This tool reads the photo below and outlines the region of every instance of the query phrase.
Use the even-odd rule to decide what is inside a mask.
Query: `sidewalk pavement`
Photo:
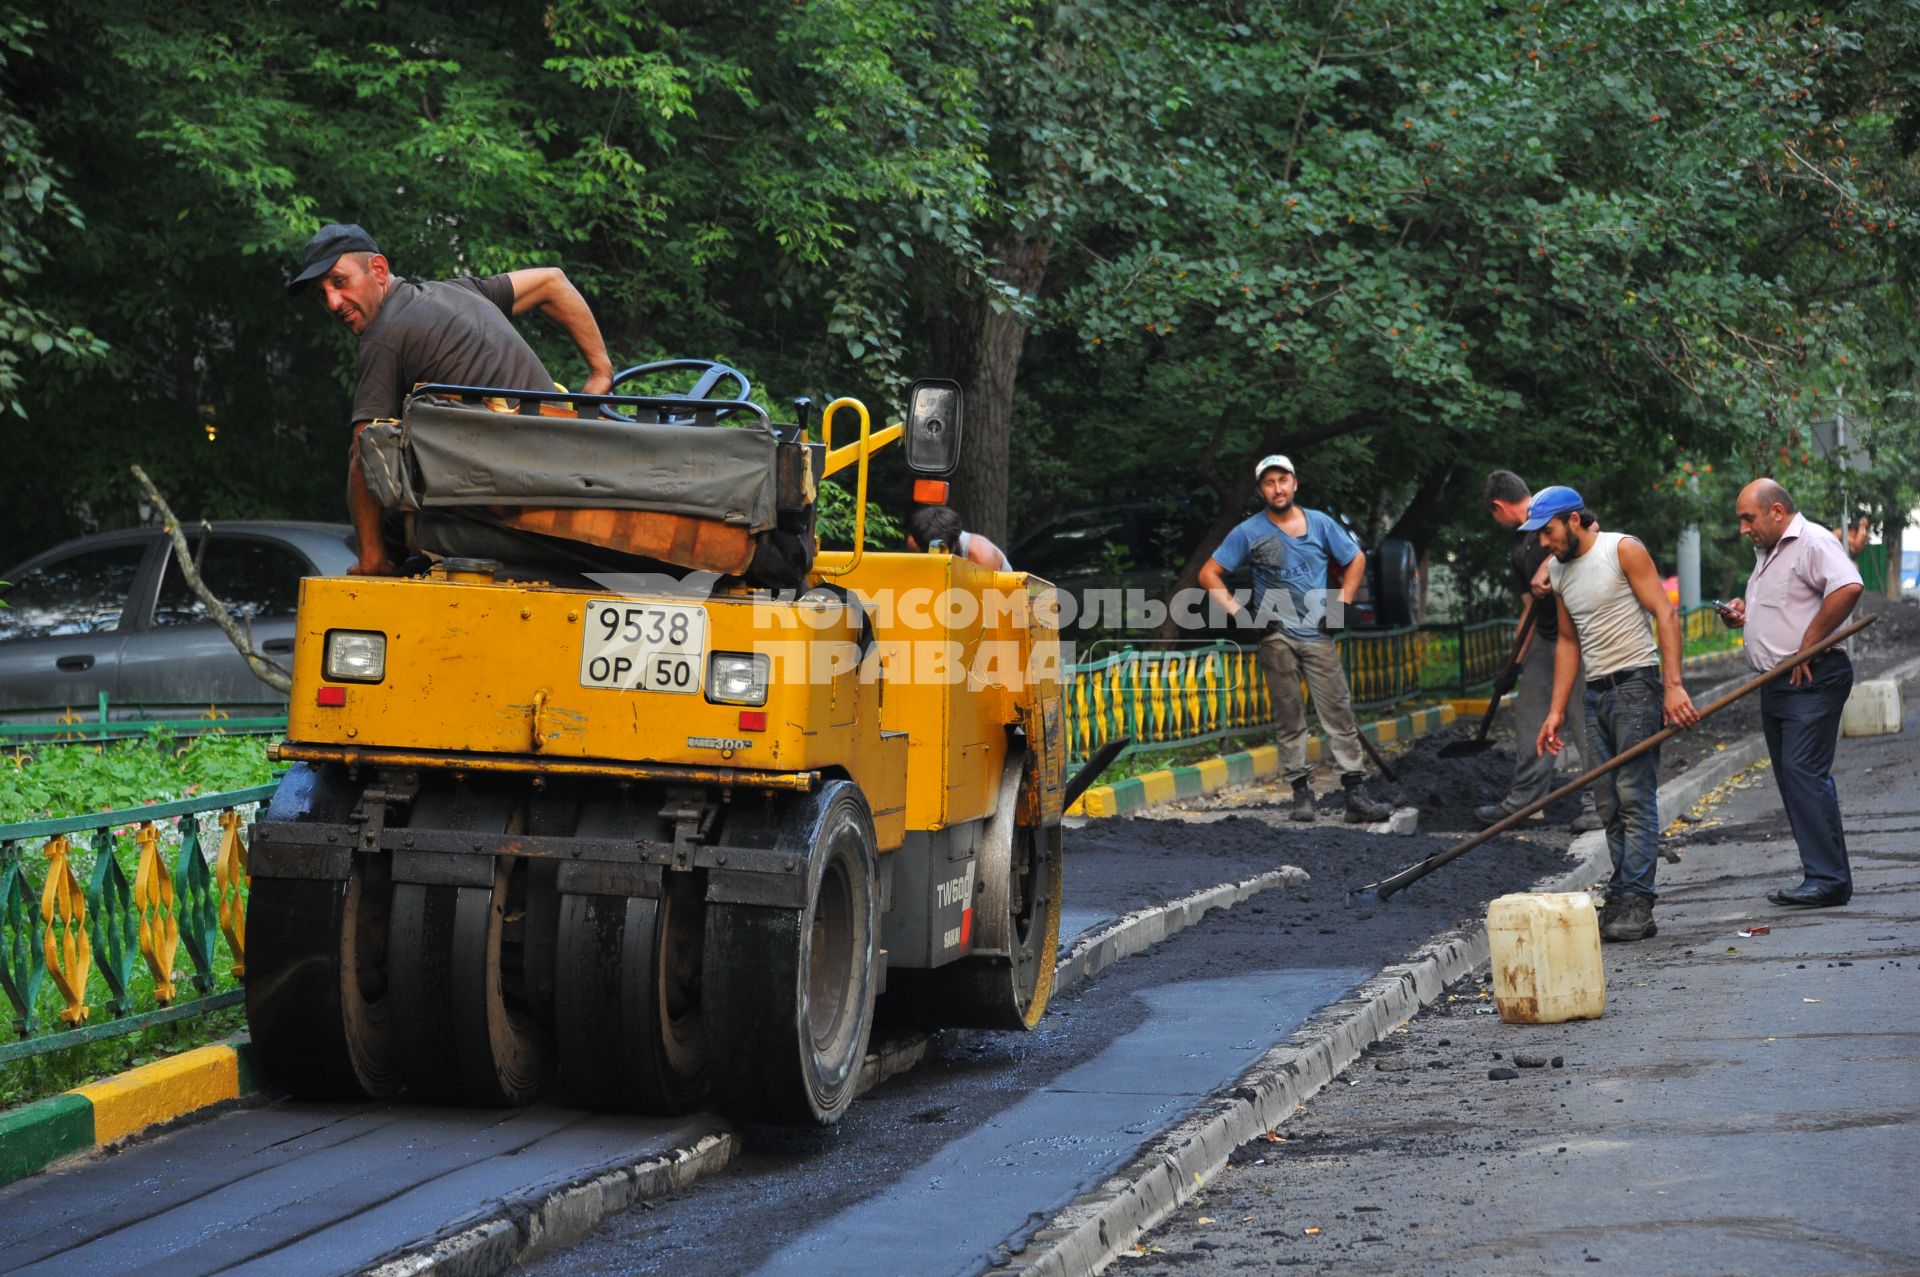
[[[1902,734],[1841,740],[1836,770],[1857,888],[1850,907],[1799,912],[1768,904],[1767,891],[1799,881],[1798,861],[1772,775],[1763,762],[1694,810],[1704,819],[1677,839],[1682,863],[1662,866],[1657,938],[1604,949],[1609,1004],[1602,1020],[1549,1026],[1504,1025],[1493,1013],[1484,973],[1459,982],[1442,1000],[1372,1048],[1277,1132],[1238,1148],[1225,1171],[1111,1271],[1154,1273],[1224,1272],[1303,1264],[1365,1273],[1887,1273],[1920,1269],[1920,1224],[1912,1183],[1920,1109],[1920,682],[1907,681]],[[1522,1056],[1563,1064],[1521,1068]]]

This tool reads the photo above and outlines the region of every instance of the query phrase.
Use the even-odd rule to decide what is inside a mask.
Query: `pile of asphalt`
[[[1314,936],[1310,965],[1378,964],[1427,941],[1436,932],[1480,916],[1487,901],[1568,867],[1564,836],[1540,838],[1505,835],[1435,872],[1381,908],[1359,911],[1347,902],[1347,892],[1457,844],[1455,836],[1386,836],[1328,820],[1309,825],[1276,827],[1255,817],[1228,815],[1208,823],[1130,817],[1103,821],[1069,833],[1065,861],[1066,898],[1071,907],[1078,891],[1107,900],[1134,899],[1138,904],[1166,898],[1161,892],[1162,864],[1183,864],[1203,855],[1222,867],[1221,881],[1287,865],[1302,867],[1311,878],[1304,887],[1262,893],[1231,911],[1276,936]]]
[[[1474,832],[1485,826],[1473,815],[1477,806],[1498,802],[1509,790],[1516,762],[1512,749],[1502,744],[1475,754],[1453,758],[1441,758],[1441,750],[1451,742],[1472,740],[1479,723],[1464,726],[1458,723],[1420,737],[1390,762],[1399,778],[1397,783],[1378,778],[1369,785],[1375,796],[1396,806],[1414,806],[1420,809],[1420,829],[1435,832]],[[1548,807],[1544,817],[1546,824],[1563,825],[1579,814],[1578,796],[1570,796]],[[1501,714],[1510,716],[1512,707],[1504,707]],[[1572,775],[1562,775],[1562,783]]]
[[[1868,615],[1875,617],[1875,623],[1852,641],[1855,663],[1876,664],[1876,658],[1889,657],[1895,660],[1904,659],[1920,648],[1920,602],[1893,600],[1880,595],[1865,595],[1855,616]]]

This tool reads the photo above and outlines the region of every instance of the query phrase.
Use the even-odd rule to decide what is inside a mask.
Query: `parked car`
[[[1080,604],[1095,590],[1139,591],[1144,598],[1166,601],[1186,556],[1208,527],[1211,507],[1199,502],[1141,500],[1070,510],[1052,517],[1017,540],[1007,553],[1015,568],[1042,576]],[[1363,546],[1369,560],[1361,588],[1347,615],[1348,628],[1398,627],[1412,623],[1417,589],[1417,562],[1410,543],[1390,538],[1377,547]],[[1250,640],[1249,630],[1212,626],[1182,637]],[[1229,589],[1251,591],[1251,571],[1244,567],[1226,578]],[[1086,607],[1076,605],[1072,631],[1082,637],[1089,633]],[[1102,623],[1095,628],[1109,635],[1122,628]]]
[[[0,716],[17,721],[51,721],[67,710],[91,716],[104,692],[114,718],[191,716],[216,706],[236,716],[280,712],[286,698],[256,677],[181,575],[169,537],[157,527],[91,535],[64,543],[0,574],[0,612]],[[343,574],[354,561],[350,528],[345,524],[233,521],[187,530],[204,581],[237,618],[250,626],[257,646],[270,656],[292,653],[298,584],[302,576]]]

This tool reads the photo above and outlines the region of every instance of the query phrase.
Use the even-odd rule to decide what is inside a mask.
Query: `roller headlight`
[[[766,703],[769,677],[770,659],[767,655],[717,652],[710,657],[705,698],[714,703],[760,706]]]
[[[323,676],[332,681],[375,683],[383,680],[387,640],[384,633],[369,631],[336,630],[326,633]]]

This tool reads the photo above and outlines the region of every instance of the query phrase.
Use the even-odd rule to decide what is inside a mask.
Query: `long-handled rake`
[[[1435,854],[1384,879],[1348,891],[1350,903],[1380,903],[1407,886],[1506,831],[1562,798],[1575,793],[1597,778],[1624,765],[1688,728],[1672,725],[1451,848]],[[1841,628],[1811,648],[1767,672],[1759,674],[1719,698],[1698,713],[1701,721],[1866,628],[1875,620],[1870,615]]]

